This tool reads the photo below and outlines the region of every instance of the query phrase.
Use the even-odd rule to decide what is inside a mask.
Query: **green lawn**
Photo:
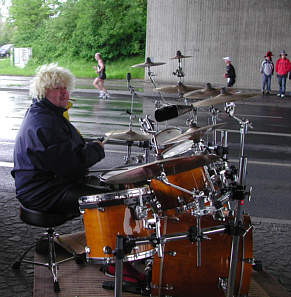
[[[104,61],[106,65],[106,74],[108,79],[124,79],[129,71],[133,79],[144,79],[144,68],[133,68],[129,66],[145,62],[144,61],[144,57],[140,56],[139,57],[135,57],[123,59],[116,61],[111,62],[109,61]],[[93,66],[97,63],[80,60],[68,61],[63,58],[53,62],[57,63],[61,66],[69,69],[76,77],[81,78],[93,78],[97,76],[93,68]],[[33,76],[38,65],[32,62],[28,63],[25,68],[21,69],[10,64],[10,58],[0,59],[0,75],[12,75],[29,76]]]

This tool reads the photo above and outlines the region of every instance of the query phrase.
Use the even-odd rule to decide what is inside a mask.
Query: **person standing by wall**
[[[286,82],[288,73],[289,72],[291,71],[291,64],[289,60],[289,59],[286,58],[287,54],[285,50],[284,50],[280,53],[280,57],[281,58],[277,59],[275,66],[275,70],[277,74],[278,81],[279,87],[279,94],[278,92],[277,96],[283,98],[285,97],[286,86]]]
[[[273,55],[271,51],[267,51],[265,58],[261,63],[260,72],[262,75],[261,87],[262,95],[270,95],[271,91],[271,79],[274,72],[274,65],[272,61],[272,57]],[[266,89],[266,94],[265,91],[265,87]]]
[[[231,58],[229,57],[224,57],[223,59],[226,65],[226,71],[224,75],[224,76],[227,80],[227,87],[232,87],[235,83],[236,75],[235,70],[232,64],[231,63]]]
[[[93,67],[98,75],[98,77],[93,81],[93,85],[99,90],[99,98],[108,99],[110,96],[108,92],[104,86],[104,81],[106,78],[106,72],[105,65],[101,57],[100,53],[96,53],[95,56],[95,58],[97,62],[97,66],[93,66]]]

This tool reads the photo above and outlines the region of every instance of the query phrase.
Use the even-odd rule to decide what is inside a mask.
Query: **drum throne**
[[[73,216],[75,215],[68,216],[59,213],[43,212],[29,209],[20,204],[20,217],[23,222],[29,225],[46,228],[46,232],[42,234],[42,238],[47,240],[47,263],[42,263],[31,261],[24,258],[30,250],[34,247],[36,247],[36,243],[27,248],[17,261],[12,265],[12,269],[20,269],[21,263],[26,263],[43,266],[48,268],[51,272],[53,277],[54,289],[55,293],[60,291],[57,272],[60,264],[75,259],[78,264],[81,260],[74,252],[72,256],[57,262],[56,258],[55,239],[58,235],[55,231],[55,227],[59,226],[63,224],[67,221],[77,216]]]

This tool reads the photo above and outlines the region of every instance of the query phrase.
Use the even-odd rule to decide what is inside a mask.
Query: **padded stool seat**
[[[46,228],[46,233],[44,233],[46,239],[48,243],[48,263],[43,263],[35,262],[28,260],[24,259],[26,255],[36,244],[31,245],[13,265],[12,268],[15,269],[20,269],[21,262],[48,267],[51,272],[53,277],[54,291],[59,293],[60,289],[58,279],[58,270],[60,264],[73,259],[80,262],[80,259],[78,259],[78,255],[75,254],[71,257],[62,260],[58,262],[56,260],[56,256],[54,239],[59,235],[55,233],[54,228],[63,224],[67,221],[77,216],[75,215],[69,215],[57,213],[45,212],[29,209],[24,206],[20,204],[20,217],[23,222],[29,225]]]
[[[48,212],[43,212],[26,208],[22,205],[20,205],[20,217],[22,221],[30,225],[47,228],[60,226],[61,225],[65,223],[68,219],[64,214],[59,214]]]

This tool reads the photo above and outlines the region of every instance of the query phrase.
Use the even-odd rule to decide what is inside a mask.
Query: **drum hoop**
[[[156,253],[156,249],[152,249],[150,250],[124,256],[123,262],[129,262],[136,261],[151,257]],[[88,253],[86,256],[87,261],[92,264],[111,264],[115,263],[115,258],[113,257],[89,257]]]
[[[89,208],[100,207],[99,204],[106,201],[106,202],[111,201],[120,201],[119,205],[120,204],[125,204],[122,202],[126,199],[130,199],[135,198],[142,196],[143,197],[151,196],[153,193],[149,185],[146,185],[142,187],[137,187],[135,188],[118,191],[102,193],[93,195],[89,195],[80,197],[79,202],[79,204],[82,209]]]

